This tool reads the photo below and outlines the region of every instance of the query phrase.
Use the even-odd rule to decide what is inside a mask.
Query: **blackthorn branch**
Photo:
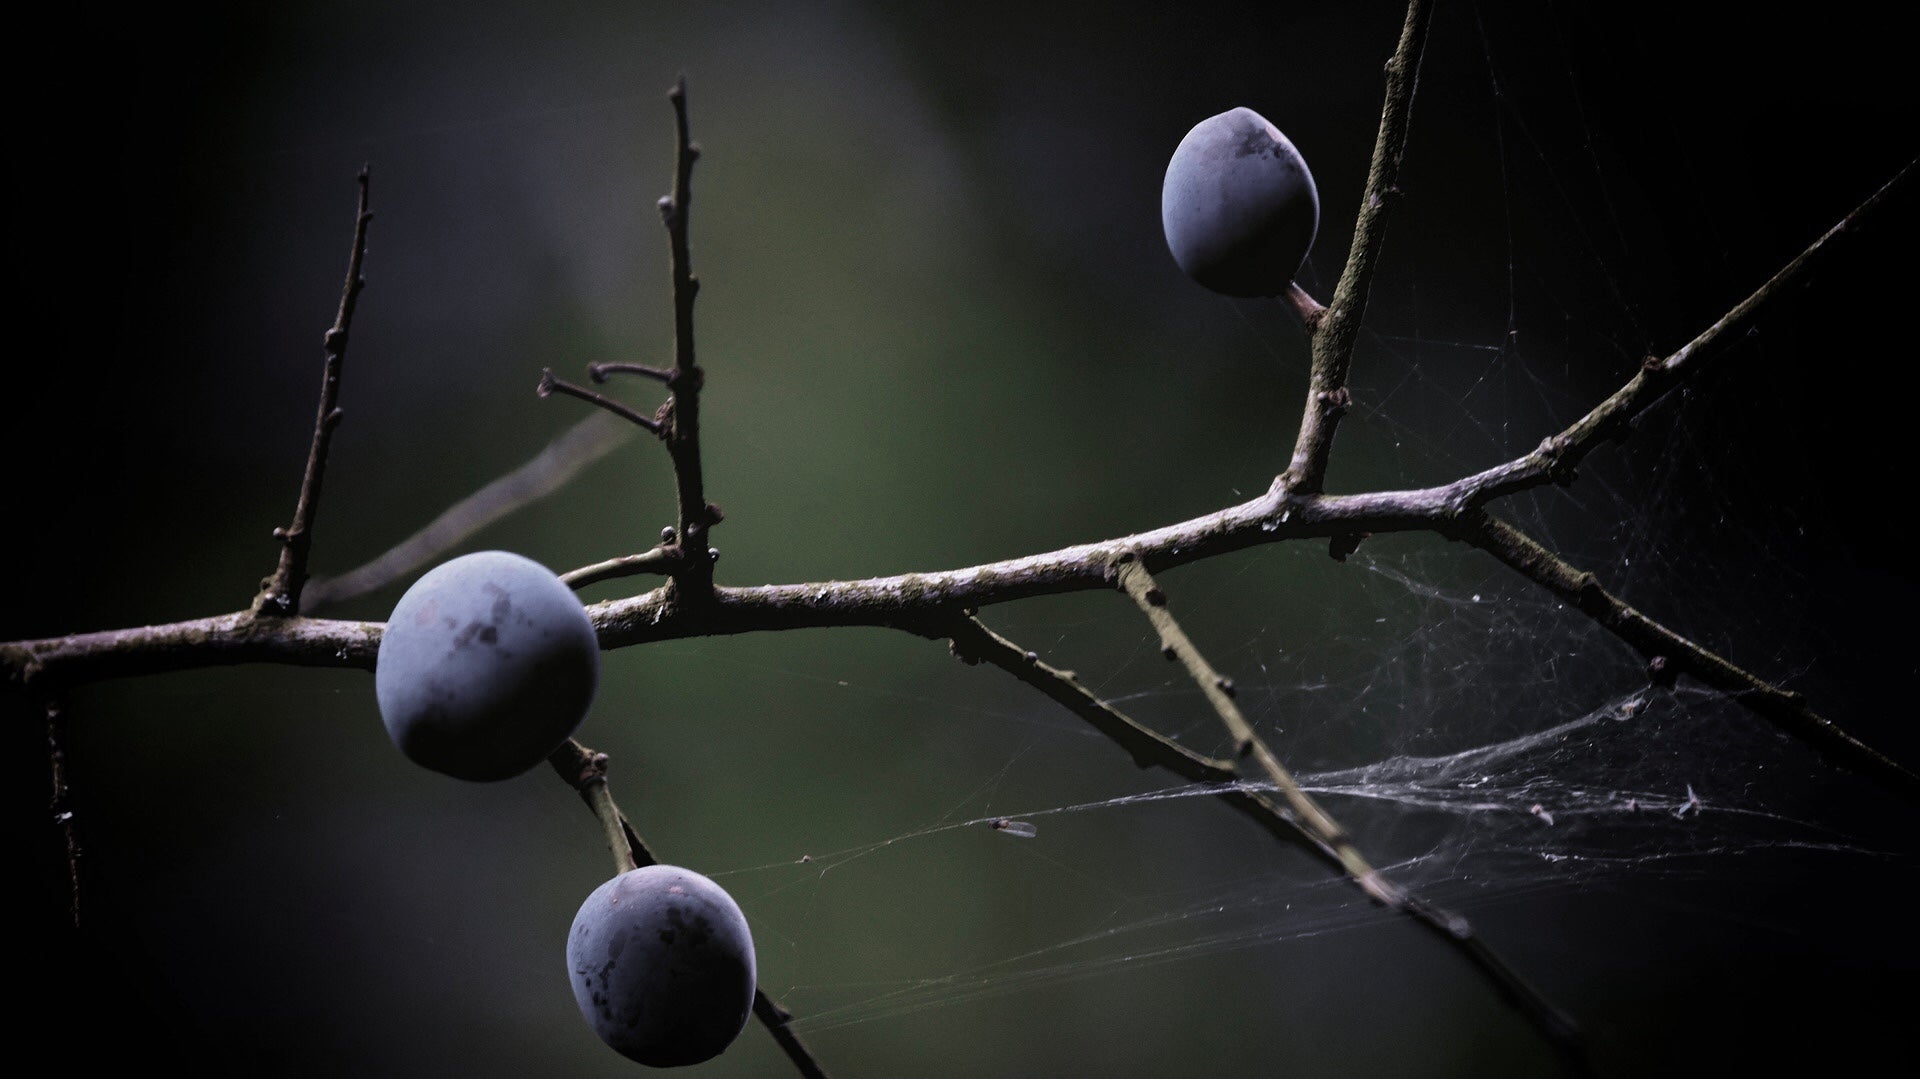
[[[1425,532],[1471,544],[1556,594],[1648,657],[1653,678],[1695,677],[1832,756],[1914,793],[1914,773],[1846,734],[1788,694],[1625,605],[1603,585],[1484,508],[1494,500],[1550,482],[1571,482],[1575,468],[1604,438],[1620,436],[1643,409],[1694,374],[1769,302],[1907,181],[1904,171],[1738,306],[1679,351],[1650,363],[1581,420],[1522,457],[1437,487],[1340,495],[1324,494],[1326,468],[1338,422],[1353,400],[1346,378],[1398,180],[1430,4],[1413,0],[1387,75],[1387,97],[1352,249],[1332,299],[1325,308],[1296,286],[1285,294],[1310,334],[1314,358],[1300,432],[1288,468],[1265,494],[1244,503],[1148,532],[957,570],[850,581],[735,588],[714,587],[706,534],[719,515],[704,497],[697,436],[700,368],[694,363],[692,313],[698,283],[691,270],[687,231],[695,150],[688,136],[684,85],[675,88],[676,158],[674,190],[661,204],[672,247],[675,315],[675,367],[597,364],[589,374],[633,373],[665,382],[673,394],[661,417],[679,491],[678,526],[659,547],[567,574],[573,586],[638,572],[666,572],[674,580],[648,594],[597,604],[588,610],[602,649],[681,637],[820,626],[884,626],[951,642],[956,654],[1005,669],[1086,719],[1144,765],[1158,764],[1194,781],[1221,783],[1221,797],[1280,831],[1300,828],[1337,854],[1344,834],[1239,783],[1233,765],[1195,754],[1125,716],[1063,672],[981,625],[972,609],[1033,596],[1113,586],[1116,564],[1144,607],[1158,609],[1148,571],[1159,572],[1259,544],[1309,538],[1332,540],[1337,557],[1368,533]],[[165,625],[0,644],[7,680],[40,689],[96,679],[249,661],[371,669],[383,626],[301,617],[301,587],[328,439],[340,413],[334,404],[368,221],[363,176],[361,210],[341,313],[328,337],[328,372],[300,504],[284,536],[280,567],[249,611]],[[1384,887],[1381,898],[1460,941],[1483,973],[1524,1003],[1515,978],[1457,918]],[[603,767],[597,779],[570,780],[599,815],[613,849],[652,860],[606,793]],[[762,996],[754,1006],[777,1038],[790,1037],[784,1012]],[[1195,678],[1218,708],[1232,699],[1221,679],[1202,666]],[[466,533],[450,528],[413,544],[412,552],[444,550]],[[1531,1016],[1551,1036],[1562,1028],[1550,1005]],[[1262,758],[1258,739],[1240,739],[1255,759]],[[513,493],[486,500],[494,505],[518,504]],[[818,1067],[795,1058],[804,1074]]]

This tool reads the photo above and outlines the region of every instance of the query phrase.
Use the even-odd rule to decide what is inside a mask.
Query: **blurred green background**
[[[370,163],[376,217],[313,564],[327,574],[370,559],[582,418],[584,405],[532,394],[541,367],[666,358],[672,341],[665,240],[653,202],[670,184],[672,78],[686,72],[699,162],[693,211],[705,454],[723,584],[822,580],[966,565],[1159,526],[1253,496],[1286,461],[1306,369],[1302,334],[1280,304],[1215,298],[1180,276],[1159,236],[1158,181],[1174,144],[1205,115],[1247,104],[1288,132],[1319,179],[1324,221],[1302,281],[1325,298],[1347,248],[1398,5],[216,5],[192,11],[43,10],[14,39],[62,74],[17,87],[9,244],[15,357],[4,402],[9,524],[0,635],[10,640],[240,609],[276,554],[267,532],[291,511],[351,223],[354,172]],[[939,646],[876,629],[677,642],[608,654],[600,699],[579,737],[614,756],[614,791],[662,858],[716,875],[754,922],[762,977],[835,1075],[1520,1075],[1550,1071],[1551,1056],[1456,957],[1353,897],[1318,864],[1202,798],[1037,815],[1169,786],[999,672],[959,666]],[[469,786],[410,767],[386,741],[365,673],[243,667],[103,684],[75,693],[71,756],[85,855],[86,934],[62,936],[38,721],[8,697],[8,828],[34,911],[17,915],[32,1026],[78,1061],[184,1061],[201,1074],[618,1074],[634,1068],[594,1041],[570,999],[560,953],[574,908],[611,869],[591,818],[547,773]],[[1917,101],[1892,36],[1851,0],[1817,20],[1762,22],[1742,5],[1440,4],[1397,210],[1330,484],[1337,490],[1437,482],[1519,453],[1723,310],[1912,157]],[[1488,854],[1481,825],[1358,798],[1331,803],[1369,849],[1468,908],[1485,936],[1592,1029],[1601,1063],[1623,1075],[1857,1055],[1897,1045],[1920,953],[1901,898],[1913,882],[1912,809],[1860,787],[1731,709],[1691,700],[1672,729],[1596,773],[1622,791],[1639,768],[1685,777],[1724,802],[1806,823],[1853,853],[1747,850],[1650,869],[1679,838],[1584,837],[1598,872],[1556,880],[1541,853]],[[1631,446],[1601,453],[1580,486],[1512,509],[1652,613],[1814,696],[1833,717],[1912,760],[1913,571],[1886,551],[1882,486],[1903,475],[1913,213],[1899,208],[1762,324],[1726,368],[1660,408]],[[1638,659],[1472,554],[1433,538],[1389,537],[1341,567],[1318,544],[1250,551],[1166,577],[1177,608],[1287,757],[1307,771],[1466,748],[1573,717],[1637,686]],[[987,611],[988,622],[1205,751],[1220,738],[1122,597],[1088,593]],[[559,570],[648,547],[673,514],[666,455],[638,440],[462,549],[512,548]],[[779,1075],[788,1067],[755,1026],[699,1075]],[[1033,841],[947,824],[1036,813]],[[323,613],[380,620],[401,586]]]

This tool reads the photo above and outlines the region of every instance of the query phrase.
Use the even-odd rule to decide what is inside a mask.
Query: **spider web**
[[[1176,608],[1240,632],[1201,648],[1235,679],[1245,711],[1386,873],[1432,901],[1472,914],[1557,895],[1603,895],[1654,907],[1710,900],[1674,921],[1741,927],[1737,949],[1769,950],[1837,916],[1849,882],[1910,882],[1916,867],[1907,837],[1887,827],[1883,799],[1719,694],[1692,684],[1650,686],[1640,657],[1544,592],[1471,554],[1428,538],[1376,537],[1337,572],[1298,551],[1245,555],[1265,565],[1199,569],[1168,584]],[[1491,34],[1475,12],[1460,33],[1478,48],[1492,138],[1477,183],[1497,192],[1498,218],[1478,223],[1501,243],[1498,301],[1467,312],[1422,312],[1427,267],[1388,269],[1356,374],[1357,403],[1340,446],[1365,457],[1367,487],[1436,483],[1518,454],[1583,411],[1671,337],[1641,285],[1620,276],[1632,243],[1583,111],[1578,76],[1522,104],[1510,100],[1501,52],[1540,27]],[[971,714],[973,724],[1038,727],[971,792],[936,816],[828,838],[796,858],[721,870],[719,879],[751,896],[801,892],[815,911],[889,871],[990,842],[1008,858],[1043,863],[1060,906],[1083,911],[1035,940],[961,963],[902,964],[892,979],[786,985],[802,1031],[825,1032],[1152,968],[1379,926],[1393,919],[1313,863],[1278,869],[1241,856],[1213,880],[1168,890],[1154,871],[1123,872],[1079,837],[1204,804],[1217,789],[1122,776],[1105,796],[1050,800],[1019,776],[1057,768],[1042,747],[1073,733],[1038,704]],[[1501,511],[1646,611],[1783,685],[1833,689],[1857,640],[1885,632],[1880,621],[1835,626],[1820,591],[1829,578],[1799,505],[1765,505],[1779,482],[1726,440],[1765,421],[1728,422],[1713,411],[1753,407],[1769,418],[1788,406],[1741,383],[1790,365],[1791,333],[1747,345],[1746,372],[1717,372],[1649,409],[1628,447],[1601,451],[1575,486],[1513,500]],[[1203,700],[1143,630],[1123,642],[1081,610],[1053,618],[1014,615],[1014,638],[1052,658],[1064,653],[1105,699],[1205,753],[1226,756],[1233,748]],[[1291,379],[1287,315],[1244,304],[1230,314]],[[1797,889],[1812,880],[1825,901],[1791,916],[1742,892]],[[1338,573],[1338,605],[1303,611],[1285,601],[1291,589]],[[1915,962],[1908,933],[1882,968],[1873,968],[1860,992],[1873,995]],[[1829,699],[1868,707],[1852,717],[1878,732],[1883,689],[1852,686]],[[1584,148],[1550,145],[1533,131],[1544,109],[1586,135]],[[812,925],[805,915],[784,932],[805,959]],[[1307,271],[1322,296],[1332,287],[1322,252]],[[1851,963],[1855,936],[1839,933],[1830,948]],[[1758,283],[1750,268],[1728,267],[1728,282]],[[1566,27],[1548,22],[1563,53]]]

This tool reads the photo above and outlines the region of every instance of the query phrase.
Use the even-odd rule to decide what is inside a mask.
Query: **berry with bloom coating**
[[[430,570],[401,597],[382,636],[376,664],[376,697],[389,735],[407,757],[423,766],[464,780],[503,780],[537,766],[579,726],[598,688],[599,652],[595,632],[578,597],[548,569],[518,554],[492,550],[462,556]]]
[[[582,1014],[603,1042],[627,1057],[653,1067],[696,1064],[722,1053],[744,1028],[752,1008],[757,976],[754,948],[746,920],[730,896],[706,876],[679,867],[656,865],[631,870],[602,884],[584,902],[573,923],[566,948],[570,980]]]
[[[1316,185],[1299,151],[1276,126],[1244,106],[1203,120],[1184,137],[1171,159],[1162,188],[1163,226],[1169,249],[1184,272],[1209,289],[1235,297],[1276,296],[1291,284],[1317,232],[1319,209]]]

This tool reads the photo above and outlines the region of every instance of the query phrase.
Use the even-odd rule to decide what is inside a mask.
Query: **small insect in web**
[[[1702,802],[1689,783],[1686,788],[1687,792],[1687,800],[1672,812],[1676,818],[1685,817],[1690,810],[1697,818],[1701,810]]]
[[[1008,818],[998,818],[985,823],[992,829],[1013,836],[1023,838],[1034,838],[1038,831],[1035,825],[1026,821],[1013,820]]]

